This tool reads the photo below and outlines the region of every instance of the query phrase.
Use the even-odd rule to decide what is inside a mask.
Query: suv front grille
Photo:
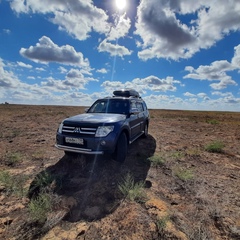
[[[64,125],[62,129],[62,132],[65,134],[75,134],[79,136],[80,135],[95,135],[97,128],[91,127],[79,127]]]

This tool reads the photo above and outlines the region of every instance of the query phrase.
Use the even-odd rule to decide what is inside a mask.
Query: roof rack
[[[120,90],[117,90],[113,91],[114,96],[125,97],[132,98],[136,97],[134,98],[141,98],[139,94],[136,90],[132,89],[124,89]]]

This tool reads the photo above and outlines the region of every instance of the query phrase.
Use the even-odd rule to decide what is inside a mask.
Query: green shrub
[[[34,183],[34,187],[38,187],[43,188],[48,186],[52,183],[54,178],[53,177],[51,174],[45,171],[42,172],[35,178]]]
[[[17,152],[12,152],[14,153],[10,153],[6,154],[4,164],[8,166],[13,166],[13,167],[17,165],[22,159],[22,155],[21,154]]]
[[[157,221],[156,222],[157,228],[159,232],[163,231],[166,227],[167,226],[167,222],[171,219],[170,218],[167,214],[166,216],[164,216],[160,218],[158,217]]]
[[[49,194],[43,192],[39,194],[37,198],[31,200],[31,201],[29,204],[29,210],[30,216],[32,220],[37,221],[41,223],[44,223],[47,218],[48,213],[51,211],[52,206],[51,202],[51,198]]]
[[[179,151],[175,151],[171,153],[171,157],[175,159],[179,159],[183,158],[185,154],[183,152]]]
[[[216,153],[221,153],[223,152],[224,144],[220,141],[215,141],[205,146],[205,150],[209,152]]]
[[[122,180],[120,184],[119,182],[118,188],[125,198],[131,201],[141,202],[145,202],[146,200],[146,195],[144,191],[144,182],[140,182],[136,183],[134,182],[134,178],[128,173]]]
[[[219,124],[219,121],[218,121],[214,119],[210,119],[205,121],[208,123],[214,125]]]
[[[150,161],[152,166],[155,167],[161,166],[165,163],[166,159],[162,156],[159,154],[155,154],[157,155],[154,155],[148,158],[149,162]]]
[[[0,174],[0,183],[5,189],[10,190],[13,188],[14,182],[14,178],[8,173],[10,172],[5,171],[1,171]]]
[[[192,180],[194,177],[194,175],[191,169],[187,169],[177,168],[174,170],[174,174],[180,179],[184,181]]]
[[[1,171],[0,174],[0,183],[4,188],[5,192],[8,194],[13,194],[17,196],[22,197],[26,196],[27,190],[24,186],[27,179],[27,177],[23,175],[12,176],[9,172],[5,171]]]
[[[186,150],[186,154],[192,157],[200,156],[201,154],[201,153],[200,149],[194,148],[190,148]]]

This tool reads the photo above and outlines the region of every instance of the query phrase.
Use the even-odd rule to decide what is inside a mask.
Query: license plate
[[[83,145],[84,143],[83,139],[79,138],[75,138],[67,137],[65,139],[66,143],[70,143]]]

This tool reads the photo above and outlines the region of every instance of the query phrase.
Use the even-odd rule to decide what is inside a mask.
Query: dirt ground
[[[61,120],[67,117],[84,112],[84,107],[38,106],[10,105],[2,104],[0,108],[0,239],[42,239],[47,240],[54,239],[122,239],[143,239],[240,239],[240,113],[155,110],[150,110],[151,117],[148,137],[139,139],[130,145],[126,161],[122,164],[116,162],[107,156],[97,158],[81,156],[66,156],[54,147],[56,131]],[[30,203],[39,196],[43,189],[51,196],[52,205],[44,221],[34,220],[30,213]],[[119,190],[119,185],[129,173],[136,183],[144,183],[145,198],[133,201],[123,196]],[[206,147],[213,143],[219,143],[223,144],[219,152],[206,150]],[[44,179],[39,183],[39,179]]]

